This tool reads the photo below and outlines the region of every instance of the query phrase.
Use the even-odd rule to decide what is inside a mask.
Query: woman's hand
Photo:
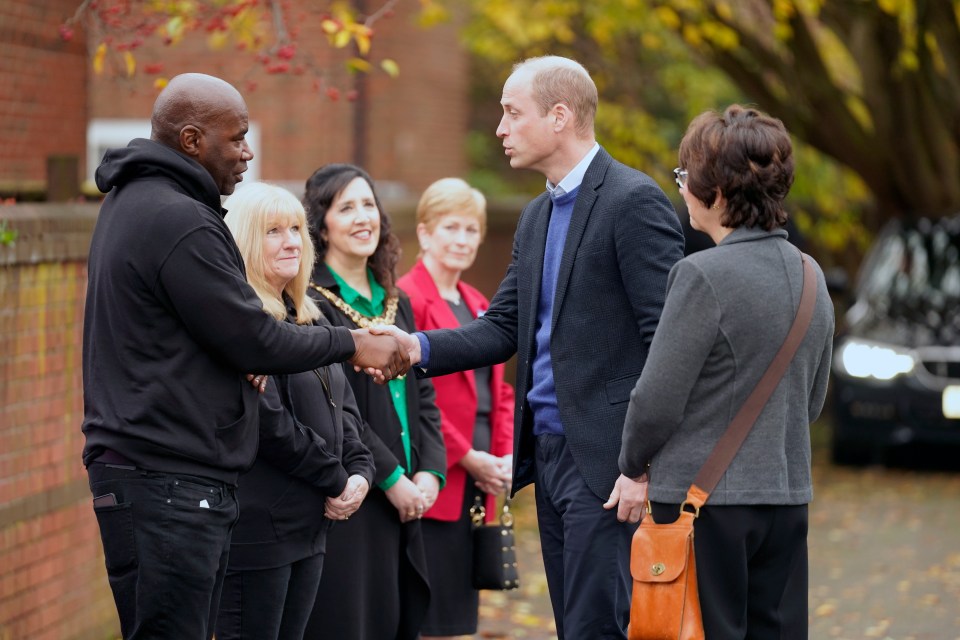
[[[637,523],[646,515],[649,479],[648,474],[644,473],[636,478],[629,478],[621,474],[617,480],[608,501],[602,507],[608,510],[617,507],[617,520],[624,522]]]
[[[325,504],[325,516],[332,520],[347,520],[361,505],[369,490],[369,485],[366,479],[359,475],[353,475],[348,478],[347,483],[341,495],[337,497],[327,497]]]
[[[501,458],[488,453],[471,449],[461,459],[460,464],[475,481],[475,485],[482,491],[491,494],[503,493],[510,485],[512,477],[512,456],[506,456]]]
[[[405,523],[420,518],[424,511],[423,495],[419,487],[406,476],[401,476],[397,482],[385,492],[388,499],[398,511],[401,522]]]
[[[264,393],[269,376],[261,374],[246,374],[246,378],[260,393]]]
[[[424,511],[428,510],[433,506],[437,499],[440,488],[439,479],[435,474],[425,471],[421,471],[414,474],[413,479],[414,484],[420,489],[422,495],[424,507]]]

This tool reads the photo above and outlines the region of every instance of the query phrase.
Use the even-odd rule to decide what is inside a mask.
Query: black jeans
[[[215,480],[190,476],[159,473],[93,462],[88,468],[90,488],[95,500],[94,509],[100,530],[108,576],[120,619],[124,639],[153,638],[199,640],[212,637],[227,560],[232,530],[239,514],[234,487]]]
[[[309,618],[314,606],[320,581],[324,557],[321,553],[279,568],[260,570],[229,570],[224,583],[219,616],[216,625],[216,640],[302,640]]]

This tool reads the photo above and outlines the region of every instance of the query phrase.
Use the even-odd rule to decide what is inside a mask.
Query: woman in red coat
[[[461,372],[433,378],[447,458],[446,484],[433,507],[424,514],[423,531],[432,596],[421,637],[436,638],[473,634],[477,631],[479,594],[471,585],[472,535],[469,511],[478,496],[485,504],[488,520],[495,516],[497,494],[504,492],[511,479],[513,435],[513,388],[503,380],[504,368],[502,364],[487,368]],[[486,227],[485,197],[459,178],[446,178],[433,183],[423,194],[417,208],[417,234],[421,249],[420,260],[397,283],[409,295],[418,329],[456,328],[483,314],[490,303],[480,292],[460,280],[461,273],[473,264]]]

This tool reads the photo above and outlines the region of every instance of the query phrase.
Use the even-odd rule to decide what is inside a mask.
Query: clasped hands
[[[404,523],[421,518],[424,512],[430,509],[436,501],[439,491],[439,480],[437,476],[427,471],[421,471],[414,474],[412,479],[402,474],[395,484],[385,491],[387,498],[397,510],[400,521]]]
[[[512,455],[500,457],[486,452],[470,449],[461,459],[459,463],[475,481],[475,486],[485,493],[494,495],[509,491],[512,480]]]
[[[412,365],[420,361],[420,350],[419,341],[413,336],[394,326],[388,325],[380,325],[369,329],[351,330],[356,347],[355,355],[348,360],[357,371],[363,371],[372,376],[376,383],[383,384],[389,380],[404,376]]]
[[[329,520],[347,520],[361,505],[369,490],[369,485],[366,479],[359,475],[350,475],[343,490],[339,496],[326,498],[324,514]]]

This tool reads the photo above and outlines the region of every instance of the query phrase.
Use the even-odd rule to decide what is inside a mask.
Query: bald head
[[[233,192],[253,155],[245,139],[248,129],[248,111],[242,96],[232,85],[218,78],[203,74],[189,73],[175,76],[158,96],[153,108],[151,139],[195,159],[211,174],[221,194],[228,195]]]
[[[174,77],[161,92],[155,101],[151,121],[152,130],[150,138],[180,151],[179,135],[185,126],[193,125],[203,129],[216,122],[224,113],[233,112],[239,109],[246,113],[246,106],[240,93],[230,84],[216,77],[197,73],[186,73]]]
[[[515,65],[508,82],[521,83],[530,87],[532,96],[539,108],[542,115],[546,114],[555,104],[562,103],[572,110],[576,119],[576,132],[580,138],[592,137],[594,121],[598,102],[598,94],[596,86],[586,69],[579,63],[574,60],[558,56],[545,56],[528,59]]]

